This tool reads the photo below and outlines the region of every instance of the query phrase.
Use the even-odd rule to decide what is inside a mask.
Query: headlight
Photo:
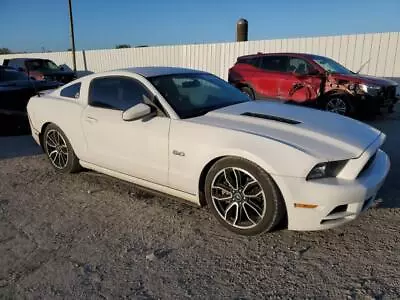
[[[363,91],[363,92],[371,95],[374,96],[378,95],[382,88],[380,86],[372,85],[363,84],[359,84],[358,86],[361,91]]]
[[[343,160],[341,161],[336,161],[320,163],[315,166],[309,173],[306,178],[306,180],[311,180],[325,178],[332,177],[336,177],[346,164],[348,160]]]

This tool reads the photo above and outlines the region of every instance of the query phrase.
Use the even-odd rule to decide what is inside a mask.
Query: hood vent
[[[266,115],[252,112],[244,112],[246,113],[242,113],[241,115],[253,117],[258,118],[275,121],[285,123],[294,125],[296,124],[300,124],[301,122],[294,120],[284,118],[270,115]]]

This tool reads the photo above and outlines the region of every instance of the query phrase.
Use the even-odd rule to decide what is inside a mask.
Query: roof
[[[237,58],[248,58],[262,56],[270,56],[281,55],[288,56],[305,57],[324,57],[309,53],[303,53],[289,52],[265,53],[259,52],[255,54],[253,54],[240,56]]]
[[[178,74],[199,73],[205,73],[205,72],[198,70],[184,68],[172,67],[133,67],[131,68],[119,69],[119,71],[124,71],[138,74],[145,77],[151,77],[167,75]]]

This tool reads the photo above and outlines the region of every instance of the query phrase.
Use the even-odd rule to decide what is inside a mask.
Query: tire
[[[322,104],[322,108],[323,110],[343,115],[348,116],[352,116],[354,113],[354,109],[351,103],[349,96],[345,94],[334,94],[327,96],[323,99]]]
[[[53,124],[49,124],[46,128],[43,135],[42,141],[42,145],[45,152],[51,164],[55,170],[61,173],[71,173],[78,172],[81,168],[78,157],[76,156],[74,151],[68,139],[63,131],[57,126]]]
[[[255,100],[255,96],[254,92],[250,87],[244,86],[245,87],[241,87],[240,90],[243,93],[249,96],[250,99]]]
[[[250,236],[273,230],[282,220],[286,212],[284,201],[278,188],[271,177],[263,169],[247,160],[241,158],[227,157],[216,162],[211,168],[206,176],[205,185],[205,197],[208,205],[214,215],[222,225],[234,233],[242,235]],[[235,177],[239,179],[235,183]]]

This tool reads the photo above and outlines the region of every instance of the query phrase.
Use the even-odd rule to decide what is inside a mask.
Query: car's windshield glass
[[[25,80],[29,80],[29,78],[25,73],[17,71],[18,70],[8,69],[2,69],[4,70],[0,70],[1,74],[1,81],[14,81]]]
[[[30,60],[26,62],[26,64],[29,70],[35,71],[38,70],[58,70],[59,68],[55,63],[49,60]]]
[[[168,102],[180,118],[189,118],[202,115],[212,110],[240,103],[250,101],[250,98],[228,83],[221,79],[211,74],[203,73],[192,73],[190,74],[177,74],[153,77],[149,78],[152,83]]]
[[[325,70],[331,73],[346,74],[353,74],[353,72],[349,70],[335,61],[331,59],[325,57],[319,56],[313,56],[312,58],[314,62],[315,62],[319,65]]]

